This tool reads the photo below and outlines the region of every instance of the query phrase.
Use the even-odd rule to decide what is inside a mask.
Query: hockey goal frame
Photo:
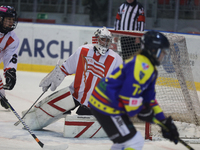
[[[112,35],[120,35],[118,36],[123,35],[121,36],[125,35],[129,37],[139,37],[139,38],[143,36],[145,32],[139,31],[126,31],[112,30],[108,30],[110,31]],[[150,134],[150,123],[146,122],[145,123],[145,139],[149,139],[152,140],[152,136]],[[112,46],[118,43],[115,42],[119,42],[114,40],[116,39],[113,39],[113,41],[111,45],[113,45],[110,47],[113,48],[113,47],[116,49],[113,49],[117,51],[119,50],[119,47],[118,50],[116,48],[116,46]]]
[[[191,114],[191,117],[187,117],[185,121],[181,120],[184,115],[184,114],[180,116],[175,117],[175,121],[177,120],[180,125],[179,121],[180,122],[184,122],[193,124],[199,128],[200,122],[200,111],[198,111],[195,105],[199,106],[200,108],[200,104],[195,85],[194,86],[194,81],[190,64],[188,54],[185,37],[184,36],[171,33],[162,33],[166,35],[170,42],[170,64],[169,64],[165,66],[163,65],[161,69],[162,71],[160,72],[166,72],[166,74],[173,74],[175,78],[171,78],[171,76],[164,75],[163,78],[161,75],[157,81],[157,85],[161,87],[169,87],[174,89],[178,89],[178,92],[181,92],[181,103],[184,103],[184,110]],[[125,31],[109,30],[111,33],[113,37],[112,43],[110,47],[112,49],[118,53],[123,57],[122,52],[122,48],[123,48],[121,44],[123,42],[119,39],[122,37],[129,37],[140,38],[146,32],[136,31]],[[148,123],[145,123],[145,139],[147,139],[152,140],[154,136],[152,133],[152,127],[155,126]],[[176,112],[167,112],[167,116],[172,115],[172,117],[176,115]],[[191,73],[186,76],[185,77],[184,70]],[[180,46],[182,49],[178,50]],[[182,60],[183,58],[181,57],[184,57],[184,61]],[[191,138],[197,138],[192,136]],[[180,138],[185,138],[184,136]],[[161,68],[159,67],[158,71]],[[163,109],[164,113],[166,112]],[[200,134],[199,136],[198,138],[200,138]],[[139,46],[138,49],[140,49]],[[127,58],[123,59],[124,60]],[[167,85],[170,84],[172,85]]]

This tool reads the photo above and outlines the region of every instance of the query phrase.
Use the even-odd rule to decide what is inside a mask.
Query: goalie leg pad
[[[76,138],[92,138],[96,137],[100,138],[107,137],[107,134],[106,134],[101,126],[93,115],[67,115],[65,118],[65,123],[63,136],[65,137]]]
[[[75,107],[75,104],[72,96],[68,87],[65,88],[55,92],[42,100],[37,104],[35,105],[33,109],[31,109],[29,113],[28,112],[24,118],[24,120],[31,130],[37,130],[41,129],[58,120],[65,117],[65,115],[63,115],[63,113]],[[27,110],[25,111],[23,111],[22,114],[23,115],[25,114]]]

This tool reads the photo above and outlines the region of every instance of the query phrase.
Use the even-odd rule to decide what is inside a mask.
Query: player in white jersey
[[[64,73],[66,77],[68,75],[75,74],[75,78],[73,83],[70,86],[70,90],[73,97],[75,101],[76,106],[83,104],[78,110],[83,115],[91,114],[90,111],[87,111],[87,107],[83,106],[88,106],[88,101],[91,94],[95,86],[100,80],[102,77],[106,77],[111,74],[112,71],[122,63],[122,59],[117,53],[110,49],[109,48],[112,39],[111,34],[105,27],[101,29],[99,29],[94,33],[97,38],[97,44],[95,45],[91,44],[87,44],[79,47],[76,52],[72,55],[64,62],[60,68],[63,74]],[[51,90],[55,90],[56,86],[54,86],[54,82],[61,82],[55,78],[51,80],[48,78],[39,85],[44,88],[45,88],[49,86],[51,83]],[[84,111],[80,111],[81,108],[85,109]],[[47,85],[46,81],[48,81]]]
[[[0,6],[0,64],[3,60],[4,67],[5,85],[3,85],[3,82],[1,76],[0,77],[0,91],[5,97],[5,93],[4,89],[8,90],[12,90],[14,88],[16,81],[16,70],[17,66],[18,52],[19,40],[13,30],[16,28],[18,22],[17,21],[17,14],[15,8],[10,6]],[[6,109],[8,109],[8,107],[1,99],[1,105]]]
[[[77,109],[76,114],[81,115],[92,115],[88,106],[88,101],[91,94],[94,88],[98,83],[101,79],[101,78],[109,76],[113,70],[119,66],[122,62],[122,58],[115,52],[109,48],[112,38],[110,31],[106,27],[102,27],[104,28],[99,29],[94,33],[96,41],[93,38],[94,44],[86,44],[81,46],[60,66],[57,64],[54,70],[47,75],[41,82],[39,86],[43,88],[43,92],[47,90],[49,86],[53,92],[61,83],[67,75],[76,74],[73,83],[69,86],[69,90],[71,94],[67,96],[69,98],[65,102],[61,102],[63,98],[53,98],[53,100],[49,100],[45,99],[38,104],[30,113],[25,116],[25,121],[31,129],[40,129],[55,121],[55,118],[59,119],[58,115],[61,111],[65,114],[71,113],[71,110],[74,110],[76,107],[81,106]],[[40,122],[34,128],[33,125],[36,122]],[[73,107],[69,108],[69,104],[73,104]],[[46,116],[44,117],[43,116],[46,114]],[[66,89],[66,93],[68,92]],[[63,103],[67,103],[66,105]],[[55,94],[52,95],[55,96]],[[45,119],[41,120],[43,118]]]

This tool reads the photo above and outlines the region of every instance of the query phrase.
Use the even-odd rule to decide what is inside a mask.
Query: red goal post
[[[198,139],[200,138],[199,126],[200,124],[200,104],[193,78],[192,69],[191,69],[185,37],[181,35],[170,33],[162,33],[166,35],[170,43],[170,55],[167,59],[167,63],[157,67],[159,74],[156,84],[156,98],[159,104],[163,110],[166,116],[172,116],[178,128],[181,138]],[[113,34],[112,43],[110,48],[114,50],[121,55],[124,60],[131,56],[140,49],[140,44],[138,39],[146,32],[132,31],[124,31],[108,30]],[[162,139],[160,128],[159,126],[146,124],[145,129],[145,139],[151,139],[157,137]],[[136,119],[134,123],[139,121]]]

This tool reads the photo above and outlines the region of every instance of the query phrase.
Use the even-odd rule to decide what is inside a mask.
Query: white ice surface
[[[23,129],[23,125],[19,124],[18,126],[14,126],[14,123],[18,120],[14,114],[10,111],[6,110],[0,106],[0,150],[37,150],[41,149],[37,143],[29,133],[29,132]],[[108,150],[113,143],[107,138],[85,139],[65,138],[63,137],[64,119],[60,119],[60,120],[52,124],[40,131],[32,131],[37,136],[40,141],[46,145],[50,146],[51,145],[55,146],[57,145],[68,144],[70,150]],[[42,89],[38,86],[41,80],[47,73],[41,73],[25,72],[17,71],[17,83],[13,91],[6,91],[6,96],[10,103],[19,115],[21,116],[21,112],[28,109],[42,93]],[[164,140],[166,141],[145,141],[144,150],[186,150],[188,149],[181,144],[175,145],[171,142]],[[65,79],[59,87],[58,89],[61,89],[69,85],[72,81],[74,76],[70,76],[65,78]],[[196,150],[200,150],[200,144],[189,144]],[[52,93],[50,90],[43,95],[41,99],[45,98],[47,96]],[[2,72],[0,72],[0,73],[2,77]]]

